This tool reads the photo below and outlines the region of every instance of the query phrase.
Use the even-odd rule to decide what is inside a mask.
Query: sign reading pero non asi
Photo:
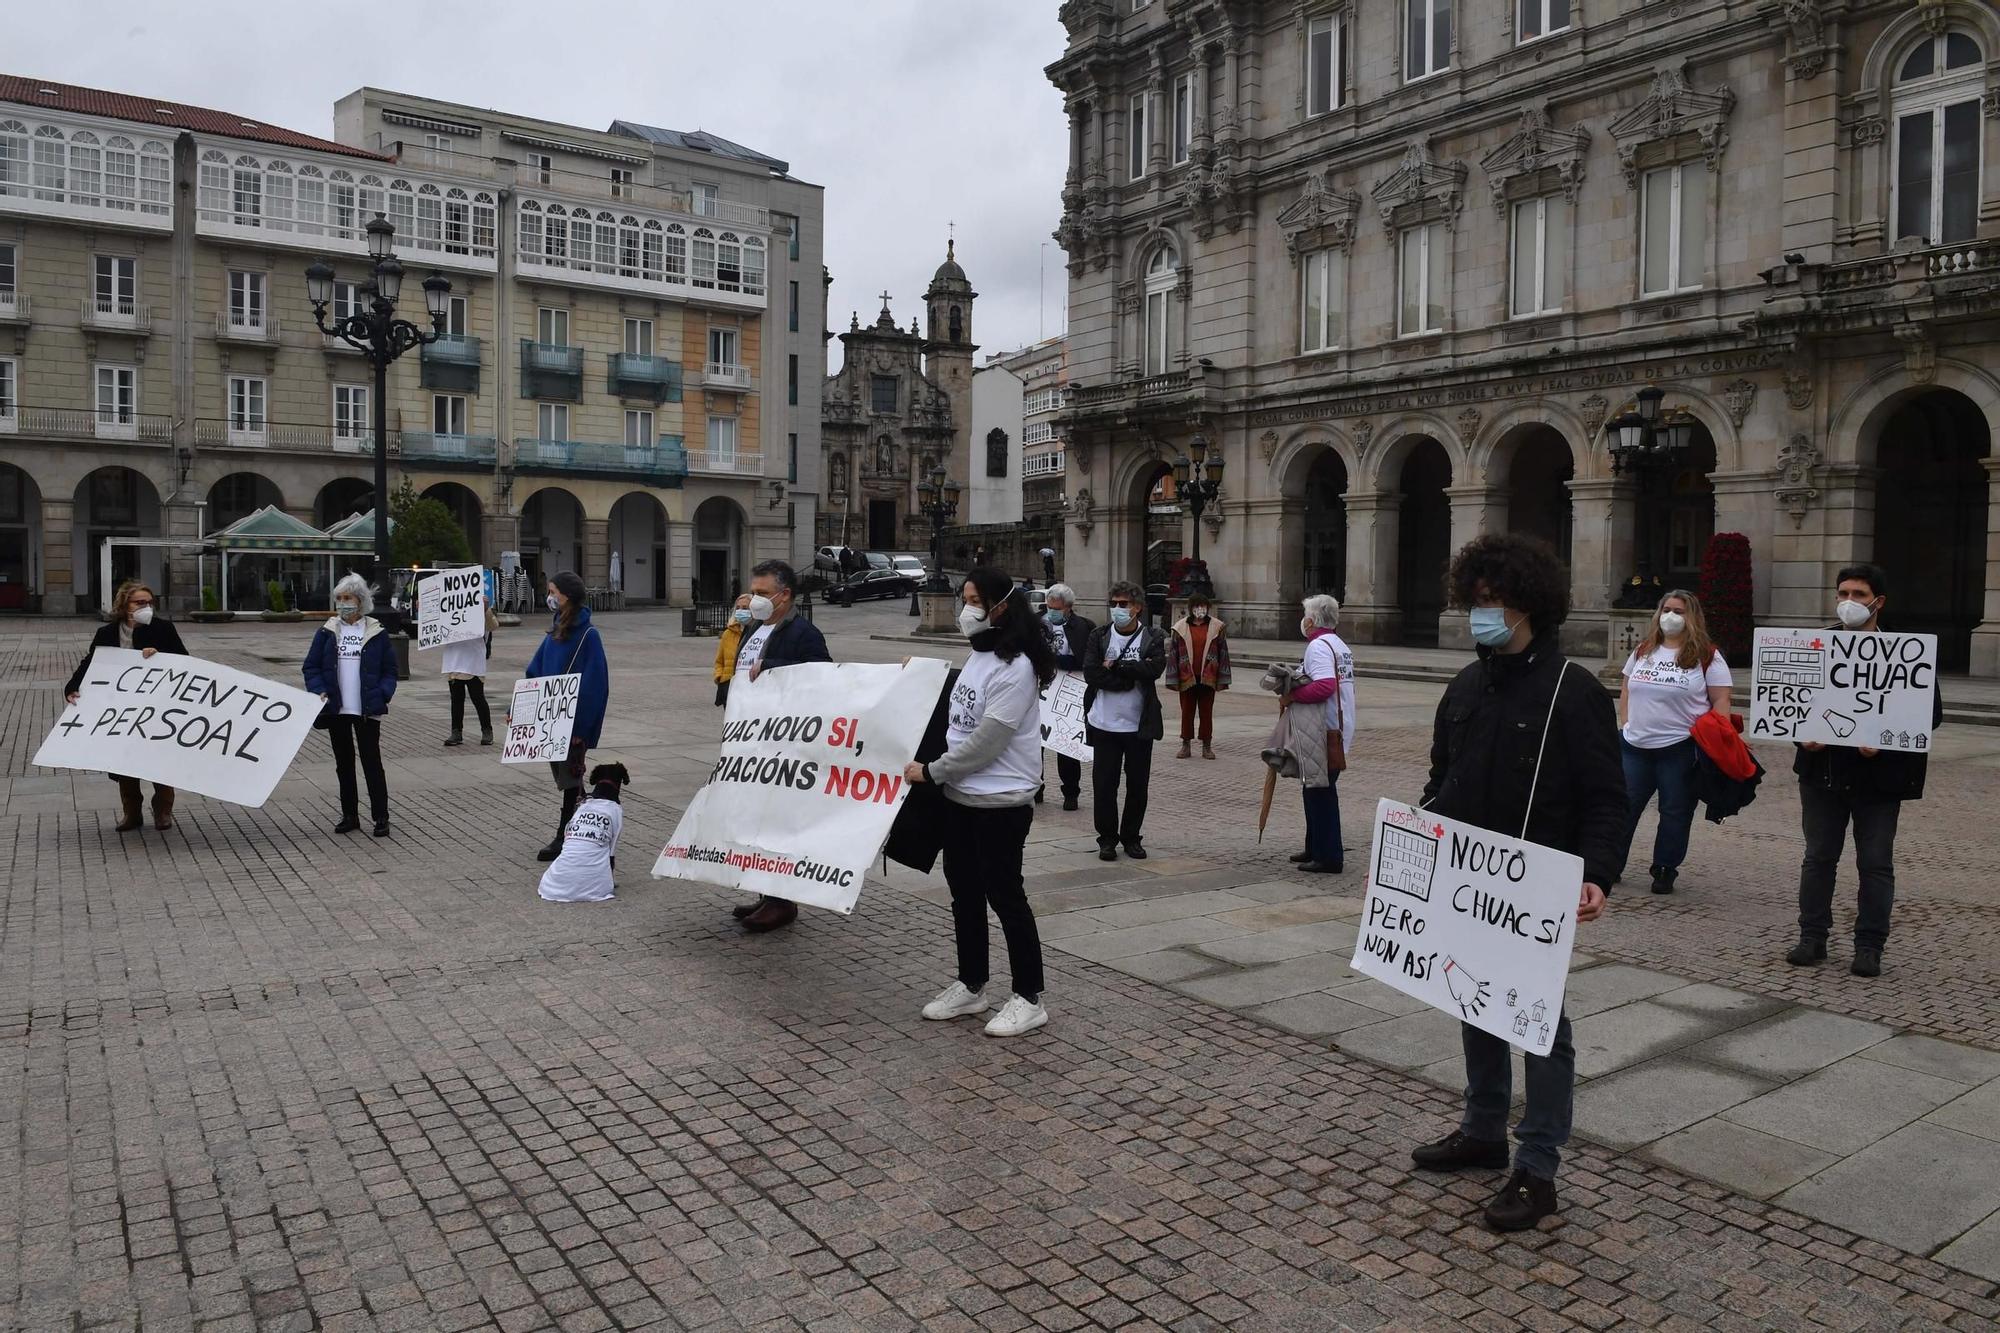
[[[764,672],[754,681],[737,680],[730,689],[719,757],[706,783],[691,800],[651,873],[752,891],[845,913],[852,911],[869,865],[874,862],[908,793],[903,770],[912,761],[950,671],[947,661],[917,656],[899,665],[811,663]]]
[[[441,571],[427,577],[419,584],[417,596],[418,622],[417,649],[426,650],[483,637],[485,633],[485,602],[484,569],[475,566]]]
[[[1758,628],[1755,632],[1749,738],[1922,753],[1930,749],[1937,675],[1937,636],[1862,631]]]
[[[1537,1056],[1549,1053],[1562,1009],[1584,869],[1581,858],[1384,799],[1378,803],[1364,910],[1351,967]]]
[[[566,761],[577,715],[581,684],[581,674],[565,674],[518,681],[514,689],[506,739],[501,760],[508,765]]]
[[[1090,761],[1094,755],[1087,741],[1084,708],[1085,683],[1081,674],[1073,671],[1057,671],[1050,684],[1040,695],[1040,722],[1043,748],[1082,761]]]
[[[131,649],[97,648],[91,657],[76,703],[68,706],[34,757],[36,765],[116,773],[251,807],[261,807],[293,760],[323,705],[313,693],[201,659],[163,654],[148,658]]]

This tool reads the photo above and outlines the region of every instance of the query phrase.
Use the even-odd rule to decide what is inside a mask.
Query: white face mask
[[[132,621],[135,626],[149,625],[152,621],[154,616],[154,609],[150,604],[135,609],[132,614]]]
[[[1872,602],[1861,602],[1849,600],[1842,600],[1837,604],[1836,613],[1838,618],[1844,626],[1850,629],[1858,629],[1867,624],[1875,613]]]
[[[1198,609],[1190,612],[1190,618],[1193,623],[1199,624],[1206,623],[1209,618],[1209,613],[1205,610]]]
[[[775,612],[775,607],[771,598],[761,595],[753,595],[750,600],[749,607],[749,612],[752,619],[760,623],[768,621]]]
[[[547,609],[553,612],[558,610],[559,606],[559,600],[557,596],[553,594],[549,594],[545,599]]]
[[[1671,637],[1680,635],[1686,629],[1686,620],[1684,616],[1675,612],[1668,611],[1661,613],[1659,620],[1659,626],[1663,635]]]
[[[988,613],[982,608],[978,608],[963,604],[957,613],[957,622],[961,632],[969,638],[987,627]]]

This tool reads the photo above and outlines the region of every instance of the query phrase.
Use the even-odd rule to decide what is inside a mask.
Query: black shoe
[[[1288,861],[1293,864],[1303,864],[1312,861],[1312,857],[1311,852],[1307,851],[1288,856]]]
[[[1297,868],[1300,873],[1337,875],[1343,873],[1344,867],[1337,863],[1324,863],[1308,860],[1298,864]]]
[[[372,836],[379,838],[385,838],[390,836],[390,826],[387,818],[373,822]]]
[[[443,743],[447,747],[458,747],[464,744],[462,731],[454,729]]]
[[[760,895],[757,899],[745,904],[739,904],[731,909],[731,915],[733,919],[740,921],[746,918],[759,909],[765,901],[764,897]]]
[[[1128,858],[1136,860],[1147,859],[1148,854],[1145,849],[1141,840],[1136,839],[1123,843],[1125,853]]]
[[[347,815],[333,827],[333,832],[337,834],[347,834],[358,830],[361,826],[358,817],[353,815]]]
[[[1882,950],[1878,947],[1856,945],[1849,971],[1854,975],[1864,977],[1875,977],[1880,975]]]
[[[1505,1169],[1510,1161],[1510,1150],[1506,1139],[1486,1140],[1471,1138],[1461,1130],[1454,1130],[1442,1140],[1415,1148],[1411,1155],[1414,1164],[1419,1170],[1452,1171],[1468,1169]]]
[[[1801,936],[1800,941],[1786,954],[1786,961],[1793,966],[1807,966],[1823,961],[1827,958],[1827,945],[1824,938],[1809,936]]]
[[[560,856],[563,845],[562,839],[557,839],[537,852],[537,860],[544,863],[553,862]]]
[[[490,728],[482,729],[480,743],[483,746],[491,746],[494,742],[494,734]]]
[[[1073,795],[1066,795],[1061,806],[1064,811],[1076,811],[1080,808],[1078,798]]]
[[[1674,892],[1678,869],[1654,865],[1651,869],[1651,893],[1656,894],[1670,894]]]
[[[1557,1202],[1553,1182],[1539,1178],[1526,1171],[1517,1169],[1510,1178],[1507,1184],[1485,1208],[1484,1217],[1489,1226],[1500,1232],[1516,1232],[1534,1228],[1541,1220],[1557,1212]]]
[[[1115,862],[1117,858],[1117,843],[1100,842],[1098,846],[1098,859],[1105,862]]]

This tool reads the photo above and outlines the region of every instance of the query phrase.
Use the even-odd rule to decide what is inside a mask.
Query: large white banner
[[[1087,742],[1083,700],[1085,684],[1082,674],[1074,671],[1058,671],[1048,687],[1040,693],[1040,714],[1043,748],[1083,761],[1090,761],[1094,756]]]
[[[814,663],[783,667],[731,685],[719,757],[706,783],[691,800],[651,873],[738,888],[846,913],[851,912],[868,868],[884,843],[907,792],[903,769],[914,758],[950,670],[942,659],[914,657],[900,665]]]
[[[518,681],[513,692],[507,735],[501,758],[506,765],[565,761],[571,744],[580,696],[581,674],[565,674]]]
[[[1936,635],[1829,630],[1759,628],[1755,632],[1749,737],[1910,752],[1929,751],[1937,670]]]
[[[484,569],[475,566],[442,571],[425,578],[418,586],[417,602],[418,616],[417,649],[422,650],[434,649],[452,643],[482,638],[485,633],[485,604]]]
[[[289,766],[322,708],[322,701],[312,693],[202,659],[161,653],[147,659],[137,650],[98,647],[91,658],[75,704],[68,706],[34,757],[35,765],[117,773],[252,807],[261,807]]]
[[[1549,1053],[1562,1009],[1584,869],[1579,857],[1383,799],[1378,804],[1363,915],[1351,967],[1537,1056]]]

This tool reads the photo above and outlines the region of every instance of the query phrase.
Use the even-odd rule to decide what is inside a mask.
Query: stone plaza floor
[[[2000,727],[1947,729],[1926,800],[1904,812],[1896,925],[1880,979],[1849,977],[1842,937],[1822,969],[1787,968],[1798,853],[1796,789],[1781,761],[1744,817],[1698,830],[1679,894],[1658,899],[1628,884],[1585,935],[1569,992],[1582,1079],[1558,1222],[1503,1238],[1476,1221],[1499,1176],[1425,1177],[1408,1170],[1407,1148],[1455,1123],[1455,1025],[1348,971],[1367,818],[1377,795],[1410,796],[1420,782],[1436,683],[1363,679],[1355,763],[1342,780],[1351,869],[1341,878],[1290,873],[1304,825],[1289,784],[1258,842],[1256,757],[1273,705],[1244,678],[1218,709],[1218,761],[1156,755],[1146,862],[1098,863],[1085,812],[1038,811],[1029,882],[1049,950],[1048,1028],[1006,1043],[916,1013],[952,972],[943,883],[894,869],[868,886],[853,917],[807,911],[789,932],[749,938],[728,921],[734,895],[645,873],[715,753],[710,640],[681,640],[677,614],[604,616],[614,698],[601,754],[632,768],[616,902],[545,905],[533,890],[557,808],[545,774],[502,768],[496,750],[444,750],[445,688],[421,657],[385,728],[395,836],[336,838],[329,751],[317,733],[262,811],[184,797],[173,832],[118,835],[109,781],[28,766],[91,627],[81,620],[0,623],[0,833],[9,834],[0,910],[0,1329],[1044,1329],[1991,1328],[2000,1317],[2000,830]],[[195,653],[290,682],[312,626],[184,627]],[[839,658],[885,661],[911,651],[899,607],[819,610]],[[539,628],[501,630],[488,687],[502,698]]]

